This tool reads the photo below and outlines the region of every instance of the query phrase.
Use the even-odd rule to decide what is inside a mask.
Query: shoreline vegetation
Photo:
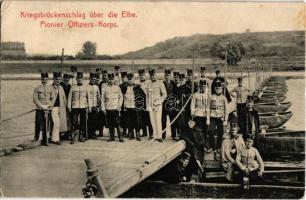
[[[121,66],[122,71],[136,72],[140,69],[144,69],[155,68],[157,72],[163,72],[165,68],[178,71],[184,71],[192,68],[192,59],[118,59],[116,60],[65,60],[62,67],[59,60],[49,60],[29,61],[27,60],[1,61],[1,68],[2,74],[18,74],[39,73],[43,71],[48,72],[58,71],[69,72],[71,66],[77,66],[78,70],[82,71],[86,73],[90,72],[94,72],[97,68],[101,68],[105,70],[113,70],[116,65]],[[296,56],[294,57],[286,57],[288,58],[277,57],[251,58],[257,60],[251,64],[247,59],[244,59],[235,66],[228,65],[228,73],[234,72],[235,73],[241,72],[246,73],[249,67],[251,72],[255,71],[256,66],[262,66],[266,69],[272,69],[274,71],[304,71],[305,69],[304,56]],[[221,70],[223,72],[225,68],[225,64],[224,60],[213,58],[195,58],[195,72],[198,72],[200,67],[203,66],[207,67],[207,72],[212,73],[217,69]]]

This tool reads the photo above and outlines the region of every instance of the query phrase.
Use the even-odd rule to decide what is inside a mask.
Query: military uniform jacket
[[[168,81],[170,82],[163,81],[165,88],[167,92],[167,96],[163,103],[163,108],[167,111],[172,111],[176,110],[176,105],[178,98],[178,89],[176,83],[172,80]]]
[[[208,119],[210,117],[218,118],[222,118],[226,121],[227,121],[228,115],[228,103],[226,98],[222,95],[215,95],[215,94],[211,96],[210,105],[209,107],[210,111],[208,115]]]
[[[71,84],[65,85],[62,81],[60,84],[62,87],[65,93],[67,100],[68,98],[71,87]]]
[[[239,86],[235,88],[231,91],[231,95],[235,97],[236,97],[236,103],[246,103],[248,93],[249,93],[247,88],[243,87],[244,86],[240,87]]]
[[[33,101],[35,104],[37,109],[43,109],[42,106],[43,105],[49,105],[51,107],[53,102],[52,101],[52,85],[44,85],[42,84],[38,86],[34,89],[33,97]]]
[[[100,92],[98,86],[93,84],[93,85],[90,84],[89,86],[88,84],[89,102],[91,102],[91,107],[99,107],[100,103]]]
[[[142,93],[140,93],[137,97],[137,103],[141,104],[142,110],[145,111],[147,110],[147,101],[146,92],[148,89],[148,85],[147,83],[149,82],[145,81],[142,81],[144,82],[139,82],[139,85],[142,91]]]
[[[102,90],[101,101],[101,106],[103,110],[120,110],[123,103],[123,96],[120,87],[116,85],[106,85],[103,91]]]
[[[69,93],[68,100],[68,108],[85,108],[92,107],[91,103],[89,100],[89,96],[88,87],[83,85],[73,85]]]
[[[257,149],[253,147],[249,148],[251,149],[245,149],[244,151],[240,152],[238,152],[236,159],[237,166],[242,170],[248,169],[251,171],[258,169],[262,172],[264,171],[264,163]]]
[[[193,97],[191,103],[191,114],[195,116],[202,117],[206,117],[210,111],[210,95],[206,92],[200,93],[202,92],[196,92]]]
[[[53,107],[57,98],[59,98],[59,109],[60,125],[60,129],[59,127],[60,132],[64,132],[68,130],[67,117],[66,108],[67,110],[67,99],[64,91],[62,87],[63,86],[54,86],[53,84],[52,91],[52,107]]]
[[[148,85],[146,95],[147,93],[147,109],[150,111],[157,110],[161,109],[162,104],[165,99],[166,99],[167,95],[167,93],[165,87],[163,83],[158,81],[153,81],[155,82],[149,82]]]

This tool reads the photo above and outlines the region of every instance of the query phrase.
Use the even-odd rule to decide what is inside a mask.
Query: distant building
[[[1,42],[1,50],[2,58],[5,59],[22,59],[26,57],[25,44],[22,42]]]

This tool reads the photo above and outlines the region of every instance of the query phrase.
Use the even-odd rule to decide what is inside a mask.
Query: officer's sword
[[[88,107],[86,110],[86,117],[85,128],[86,140],[88,140]]]
[[[49,121],[48,117],[49,111],[48,110],[44,110],[45,118],[45,124],[46,138],[46,143],[48,146],[49,142]]]

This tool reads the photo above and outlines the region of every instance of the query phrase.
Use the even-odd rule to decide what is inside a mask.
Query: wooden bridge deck
[[[117,197],[155,172],[179,155],[185,147],[185,143],[182,141],[176,142],[172,140],[168,139],[162,143],[145,139],[141,142],[134,140],[127,140],[124,143],[114,142],[109,143],[103,139],[97,140],[90,140],[83,143],[78,142],[73,145],[66,142],[61,145],[56,145],[52,144],[48,147],[40,146],[34,149],[23,151],[7,156],[1,158],[1,185],[4,196],[11,197],[82,197],[82,189],[86,180],[86,166],[84,160],[87,158],[92,160],[99,170],[99,174],[107,190],[110,197]]]

